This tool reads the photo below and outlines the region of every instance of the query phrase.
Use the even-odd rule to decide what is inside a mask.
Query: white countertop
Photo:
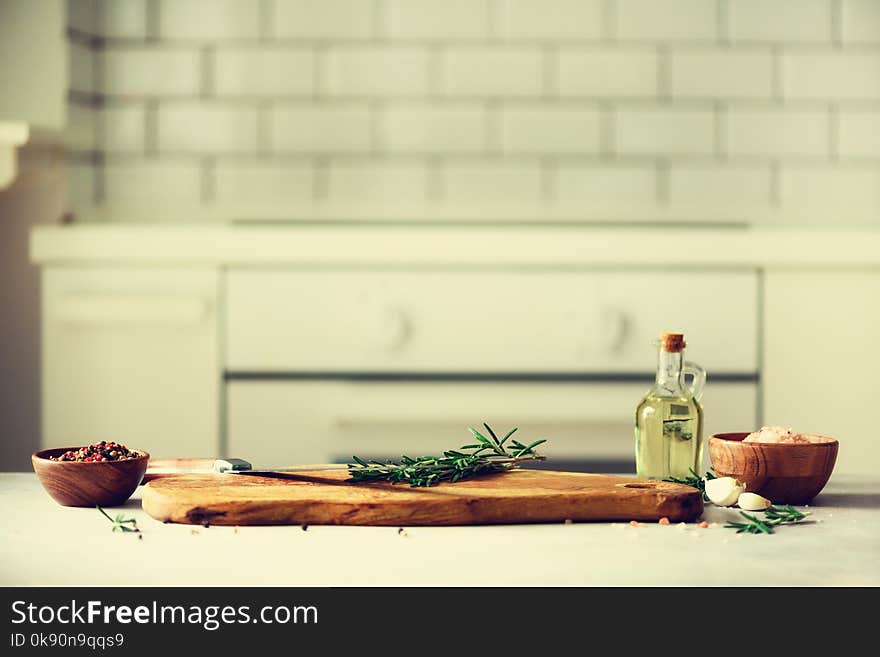
[[[878,586],[880,577],[880,479],[836,475],[809,509],[811,523],[777,528],[775,535],[740,535],[722,526],[727,518],[738,516],[735,510],[707,506],[705,516],[711,527],[646,524],[635,528],[626,523],[591,523],[458,527],[410,527],[402,533],[395,527],[310,526],[306,532],[298,527],[209,527],[163,524],[150,518],[140,509],[139,492],[124,507],[109,511],[136,518],[143,535],[112,533],[111,524],[94,509],[64,508],[49,499],[32,473],[0,474],[0,498],[4,512],[0,557],[0,585],[81,585],[432,586],[537,585],[682,586]],[[495,568],[469,571],[465,564],[485,561],[485,554],[494,554]]]
[[[31,233],[31,260],[41,264],[162,264],[172,266],[265,265],[291,264],[302,265],[415,266],[524,267],[609,267],[620,266],[694,268],[723,268],[747,266],[770,268],[826,267],[831,268],[880,267],[880,229],[816,230],[738,228],[612,228],[556,226],[445,226],[335,225],[261,225],[173,226],[158,224],[75,224],[67,226],[39,226]]]

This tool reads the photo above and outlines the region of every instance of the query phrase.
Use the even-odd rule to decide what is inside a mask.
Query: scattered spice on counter
[[[401,528],[398,529],[398,535],[406,537],[407,535],[407,533],[405,529],[401,527]]]
[[[634,527],[638,527],[643,525],[639,522],[635,520],[631,520],[629,524]]]
[[[304,531],[304,532],[308,530],[308,525],[306,524],[302,524],[301,527],[302,531]]]
[[[140,451],[130,449],[124,445],[113,441],[101,441],[101,442],[79,448],[75,450],[69,450],[61,455],[56,457],[50,457],[50,460],[61,461],[94,462],[117,461],[132,458],[136,458],[142,455]]]
[[[659,519],[658,524],[663,525],[669,525],[670,523],[668,517],[663,517]]]
[[[573,524],[573,520],[571,518],[567,518],[564,520],[564,524],[570,525],[568,524]]]
[[[194,529],[192,529],[191,532],[192,535],[199,535],[200,533],[198,530]]]
[[[709,523],[707,521],[703,521],[698,524],[698,527],[703,528],[705,528],[704,529],[709,527]]]

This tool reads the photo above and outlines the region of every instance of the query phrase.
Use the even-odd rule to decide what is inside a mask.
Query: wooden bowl
[[[76,450],[80,447],[63,447],[38,451],[32,455],[32,464],[40,482],[49,495],[61,505],[82,507],[99,505],[109,507],[123,504],[138,487],[147,468],[149,458],[149,454],[140,450],[141,456],[117,461],[91,462],[65,461],[52,461],[49,457],[58,456],[69,450]]]
[[[838,441],[824,436],[813,436],[822,442],[786,444],[742,442],[749,432],[713,434],[709,439],[709,454],[712,465],[718,476],[731,476],[745,484],[747,491],[762,495],[775,504],[807,504],[825,487],[832,473],[838,453]]]

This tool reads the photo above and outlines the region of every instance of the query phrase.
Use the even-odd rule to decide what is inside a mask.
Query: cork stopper
[[[660,343],[661,349],[669,353],[679,353],[687,346],[682,333],[663,332],[660,337]]]

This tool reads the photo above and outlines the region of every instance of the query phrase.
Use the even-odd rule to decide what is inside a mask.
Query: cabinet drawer
[[[228,454],[250,459],[257,463],[315,463],[350,459],[352,454],[383,459],[432,453],[472,442],[467,426],[478,427],[484,419],[497,430],[505,431],[517,425],[519,440],[548,438],[549,444],[545,452],[557,462],[620,463],[634,466],[634,409],[649,384],[515,383],[387,383],[339,381],[297,381],[293,382],[239,381],[228,383],[227,398]],[[751,429],[756,423],[756,384],[743,383],[708,384],[702,401],[706,413],[704,437],[717,432]]]
[[[655,357],[652,342],[662,330],[682,330],[690,346],[687,356],[713,372],[756,372],[757,276],[754,272],[657,272],[365,271],[273,271],[231,270],[226,278],[227,370],[263,372],[492,372],[628,373],[653,371]]]

